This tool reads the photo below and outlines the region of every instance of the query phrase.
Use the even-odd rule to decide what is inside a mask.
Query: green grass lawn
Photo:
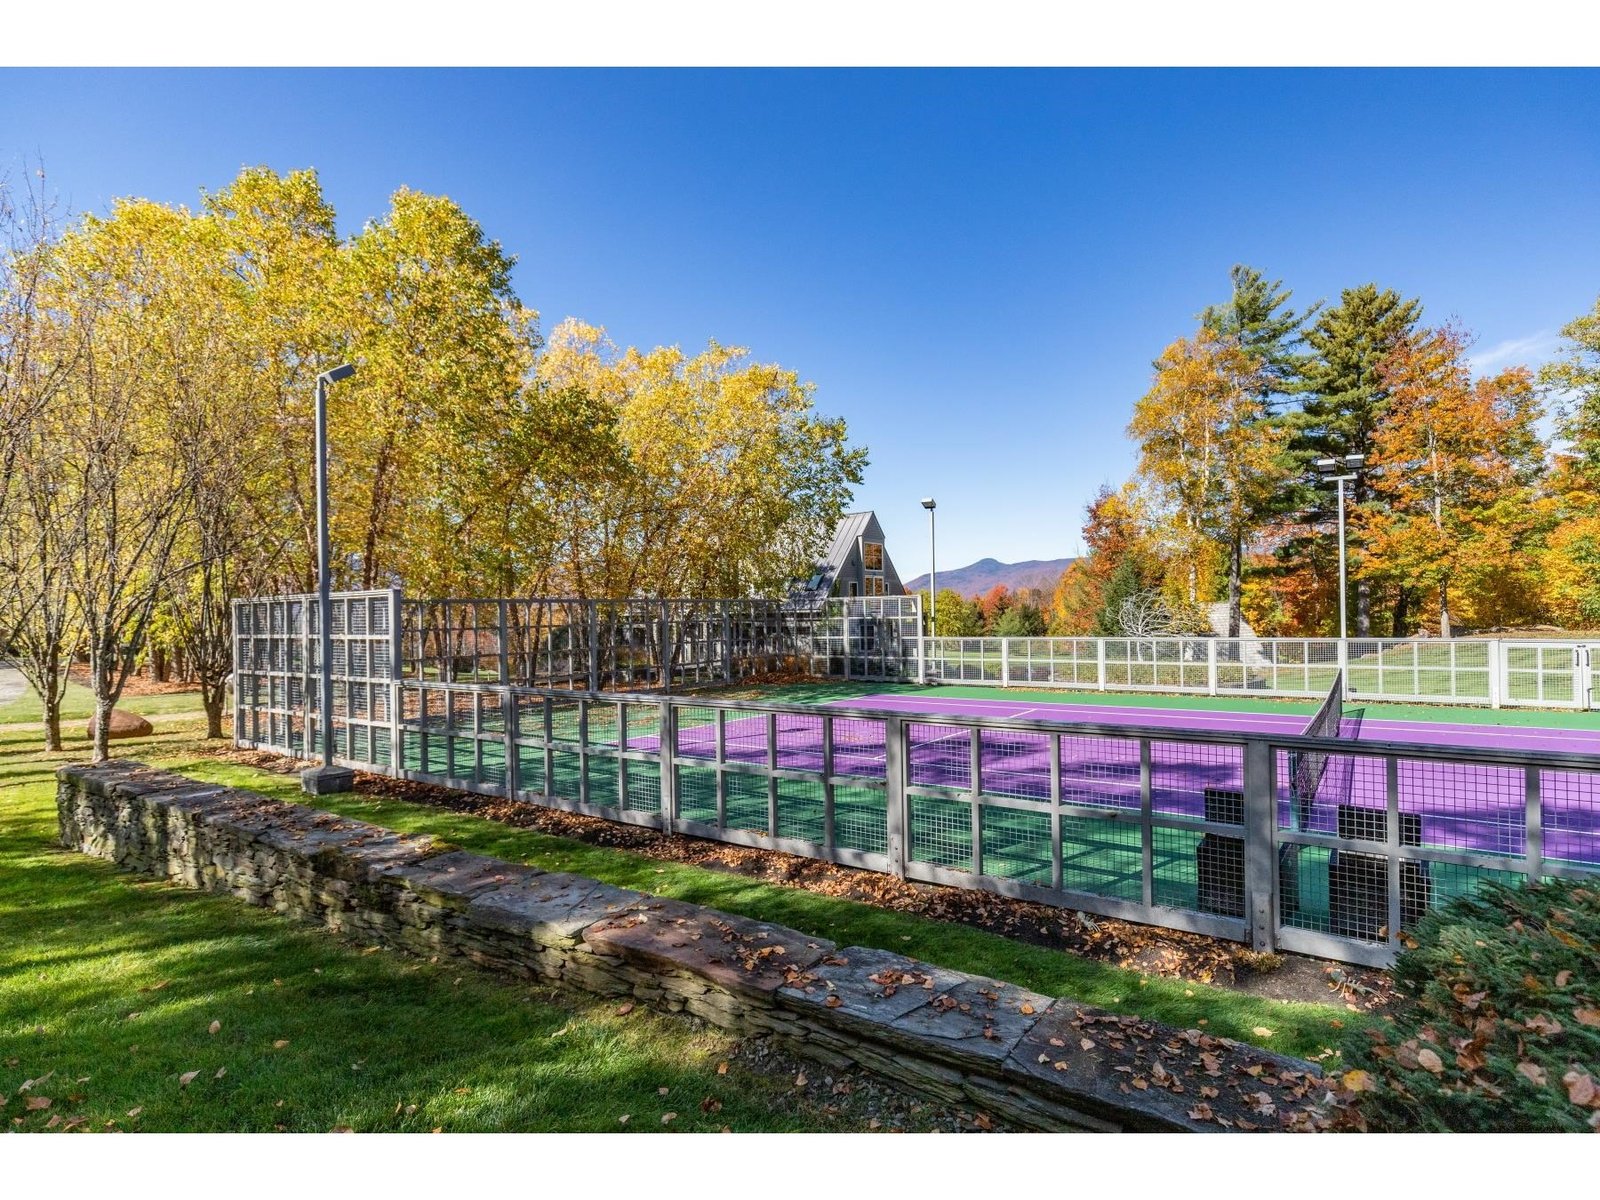
[[[87,743],[75,733],[62,755],[41,754],[30,734],[0,732],[0,1098],[0,1117],[20,1129],[43,1129],[53,1115],[89,1128],[164,1130],[497,1130],[659,1129],[664,1112],[677,1112],[670,1129],[858,1129],[866,1117],[826,1115],[794,1095],[788,1083],[734,1065],[718,1076],[735,1043],[723,1034],[641,1010],[619,1017],[613,1005],[513,984],[453,963],[435,964],[357,946],[259,909],[138,878],[55,846],[54,766],[87,758]],[[1283,1003],[1194,983],[1145,976],[970,928],[552,836],[385,796],[322,797],[329,809],[406,831],[426,830],[465,848],[782,923],[839,942],[888,948],[939,964],[1138,1014],[1303,1055],[1319,1055],[1361,1018],[1335,1005]],[[299,801],[298,780],[201,755],[198,722],[174,722],[147,739],[116,744],[116,751],[199,777]],[[51,1108],[29,1111],[26,1096],[50,1096]],[[21,1083],[55,1072],[25,1095]],[[701,1111],[707,1096],[721,1103],[720,1112]]]
[[[1208,1031],[1294,1054],[1315,1055],[1338,1043],[1341,1026],[1361,1019],[1338,1006],[1274,1001],[1218,987],[1140,974],[980,930],[685,864],[666,863],[624,850],[596,846],[425,805],[382,796],[349,794],[316,798],[315,804],[341,814],[408,832],[427,831],[471,851],[547,869],[574,872],[617,884],[786,925],[846,945],[864,945],[897,951],[950,968],[1003,979],[1037,990],[1189,1027],[1205,1019]],[[210,782],[246,788],[296,802],[306,802],[296,778],[192,754],[171,753],[146,757],[152,762]]]
[[[513,984],[455,963],[432,964],[387,951],[369,951],[271,913],[136,877],[55,846],[54,765],[87,757],[81,738],[62,756],[41,755],[27,736],[0,733],[0,1117],[9,1129],[80,1128],[159,1131],[492,1130],[846,1130],[864,1127],[866,1116],[831,1117],[795,1094],[791,1082],[748,1071],[737,1059],[719,1076],[735,1044],[722,1033],[639,1009],[619,1017],[617,1006]],[[193,727],[118,747],[156,761],[192,745]],[[29,1109],[30,1098],[47,1098],[49,1108]]]
[[[202,713],[204,709],[198,690],[182,692],[141,696],[125,696],[116,707],[146,716],[185,713]],[[0,726],[40,722],[43,717],[38,694],[29,688],[21,695],[0,705]],[[63,700],[62,709],[63,722],[84,723],[92,716],[94,709],[93,695],[90,689],[69,681]],[[72,732],[82,733],[81,728]]]

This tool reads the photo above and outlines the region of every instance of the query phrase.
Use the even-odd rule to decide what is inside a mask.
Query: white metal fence
[[[923,676],[927,681],[1001,686],[1315,698],[1324,694],[1342,669],[1350,700],[1587,709],[1593,706],[1589,644],[1573,641],[1519,641],[1484,639],[1319,639],[1180,637],[1142,638],[1039,637],[1035,638],[923,638]]]

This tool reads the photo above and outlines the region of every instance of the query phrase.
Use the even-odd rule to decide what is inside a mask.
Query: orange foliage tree
[[[1529,568],[1541,510],[1536,491],[1545,452],[1535,427],[1541,408],[1529,373],[1521,367],[1473,381],[1466,355],[1468,340],[1457,327],[1421,330],[1403,339],[1381,367],[1390,402],[1373,437],[1368,477],[1375,502],[1357,509],[1353,523],[1367,546],[1361,569],[1368,578],[1419,589],[1435,607],[1441,636],[1452,636],[1452,588],[1460,583],[1470,595],[1515,594],[1512,575]]]

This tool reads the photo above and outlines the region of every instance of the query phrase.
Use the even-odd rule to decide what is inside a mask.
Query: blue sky
[[[904,575],[926,570],[925,494],[939,497],[939,561],[951,568],[988,554],[1006,560],[1073,554],[1086,500],[1134,464],[1123,429],[1162,345],[1191,329],[1198,309],[1226,296],[1229,266],[1244,261],[1286,281],[1299,304],[1371,279],[1422,299],[1428,321],[1456,317],[1477,333],[1484,366],[1544,359],[1560,325],[1593,306],[1600,286],[1600,80],[1595,71],[387,71],[84,71],[0,70],[0,161],[42,155],[53,186],[76,210],[100,210],[119,194],[190,203],[249,164],[317,168],[347,232],[381,212],[398,185],[449,194],[518,257],[517,290],[550,327],[569,314],[606,326],[618,344],[741,344],[816,383],[819,410],[844,416],[873,459],[857,505],[877,509]]]

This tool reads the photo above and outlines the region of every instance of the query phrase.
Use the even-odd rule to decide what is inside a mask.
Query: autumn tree
[[[935,602],[936,628],[939,637],[976,637],[983,633],[982,615],[976,603],[968,600],[953,588],[939,589]],[[927,606],[927,593],[923,592],[924,606]]]
[[[1244,542],[1268,497],[1280,482],[1287,431],[1267,419],[1259,362],[1232,340],[1203,327],[1193,339],[1178,339],[1156,361],[1154,385],[1136,405],[1128,431],[1139,446],[1138,476],[1158,502],[1157,528],[1186,584],[1181,597],[1192,608],[1202,600],[1200,583],[1204,561],[1220,546],[1226,554],[1231,627],[1237,629]]]
[[[0,176],[0,648],[10,642],[38,604],[38,573],[51,569],[33,523],[38,505],[50,506],[50,498],[28,490],[49,480],[51,451],[43,426],[82,348],[81,330],[54,320],[43,292],[60,217],[44,189],[42,170],[15,185]]]
[[[1560,444],[1551,473],[1552,524],[1540,562],[1542,596],[1550,617],[1570,627],[1600,627],[1600,298],[1591,310],[1562,327],[1563,346],[1560,355],[1541,369],[1538,380],[1555,397],[1557,434]]]
[[[1304,333],[1311,355],[1304,361],[1297,389],[1303,396],[1303,405],[1294,420],[1295,434],[1290,450],[1305,465],[1313,458],[1374,454],[1373,441],[1391,397],[1382,364],[1399,343],[1414,329],[1421,313],[1420,302],[1370,283],[1342,291],[1339,305],[1323,311]],[[1371,635],[1371,594],[1368,576],[1359,569],[1363,550],[1359,530],[1348,551],[1356,565],[1355,636]],[[1351,484],[1354,510],[1359,512],[1370,500],[1370,485],[1364,472]]]
[[[1596,299],[1593,310],[1576,318],[1562,328],[1563,353],[1540,370],[1539,382],[1559,395],[1557,431],[1566,444],[1574,470],[1582,476],[1592,491],[1600,492],[1600,299]]]
[[[754,362],[746,350],[713,343],[694,357],[675,347],[618,350],[599,328],[569,320],[554,330],[537,366],[538,380],[560,404],[578,405],[593,412],[597,454],[590,468],[603,474],[603,486],[580,493],[543,495],[560,532],[565,581],[575,594],[596,596],[777,594],[821,553],[867,463],[865,450],[849,446],[845,422],[815,412],[812,387],[787,368]]]
[[[1543,447],[1536,430],[1540,409],[1529,372],[1520,367],[1474,381],[1466,357],[1469,341],[1459,329],[1449,326],[1415,332],[1401,340],[1381,366],[1380,381],[1387,398],[1384,414],[1372,432],[1370,474],[1373,503],[1356,510],[1356,524],[1367,545],[1366,572],[1401,579],[1435,594],[1441,636],[1453,636],[1453,586],[1466,577],[1476,578],[1478,593],[1486,593],[1489,578],[1526,558],[1523,541],[1531,531],[1533,488],[1543,467]]]
[[[1015,603],[1015,598],[1009,589],[1003,584],[997,584],[976,600],[984,633],[992,635],[999,620]]]
[[[1114,574],[1127,563],[1139,589],[1154,585],[1159,575],[1159,565],[1154,560],[1144,531],[1144,515],[1137,490],[1130,483],[1117,490],[1103,484],[1086,508],[1082,533],[1087,554],[1074,560],[1063,573],[1052,594],[1048,619],[1052,633],[1085,635],[1093,632],[1105,607],[1108,585]]]
[[[283,593],[315,589],[317,556],[313,445],[313,381],[317,374],[343,360],[350,342],[344,312],[349,292],[338,285],[342,254],[333,210],[313,169],[279,174],[265,167],[250,167],[222,189],[202,195],[201,211],[215,232],[233,299],[231,336],[247,349],[253,410],[262,414],[257,435],[267,449],[246,496],[255,525],[274,540],[261,547],[268,560],[252,571],[269,579],[266,590]],[[335,513],[350,513],[361,495],[361,465],[345,458],[347,471],[330,476],[331,507]]]

